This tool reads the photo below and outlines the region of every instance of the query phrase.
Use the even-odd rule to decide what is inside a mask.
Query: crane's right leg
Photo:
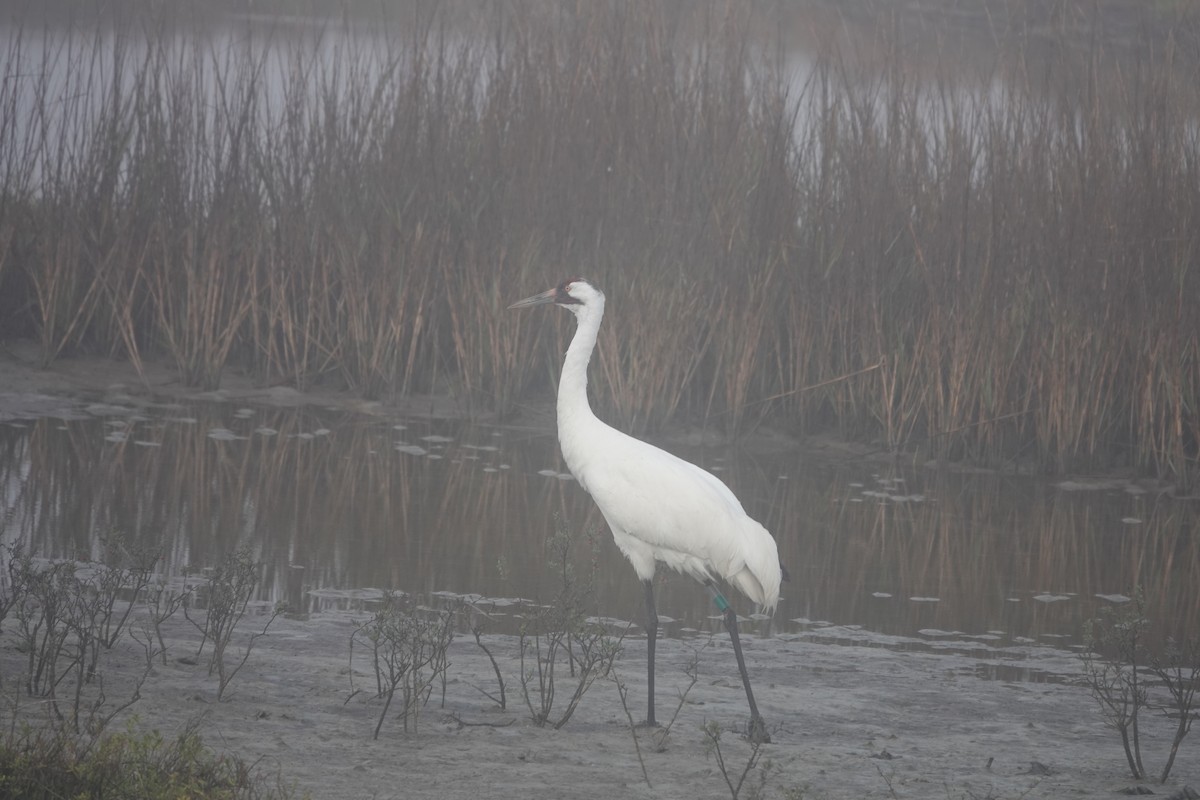
[[[740,642],[736,613],[726,598],[710,579],[704,582],[712,595],[714,603],[723,615],[725,624],[730,637],[740,675],[743,683],[751,714],[747,737],[754,743],[770,743],[771,740],[764,721],[759,712],[753,694]]]
[[[647,638],[647,677],[648,711],[646,725],[650,727],[656,727],[655,710],[655,684],[654,677],[656,640],[659,625],[654,596],[652,579],[644,582],[645,597],[647,610],[646,626]]]

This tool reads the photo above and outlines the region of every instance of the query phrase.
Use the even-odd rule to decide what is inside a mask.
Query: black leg
[[[751,741],[758,743],[770,743],[770,737],[763,719],[759,713],[753,694],[740,642],[736,613],[728,601],[712,582],[705,582],[713,596],[714,602],[723,613],[725,624],[731,638],[739,671],[748,700],[751,716],[748,735]]]
[[[656,642],[659,622],[654,597],[652,580],[646,580],[644,585],[647,614],[646,624],[647,640],[647,676],[648,710],[646,725],[652,727],[656,727],[655,708],[655,656]]]

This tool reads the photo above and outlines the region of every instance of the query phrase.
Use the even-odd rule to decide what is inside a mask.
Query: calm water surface
[[[249,408],[213,403],[187,406],[81,405],[77,414],[0,423],[0,537],[47,558],[103,559],[107,535],[119,531],[129,543],[162,551],[161,571],[172,577],[214,565],[238,547],[247,546],[263,565],[262,600],[283,600],[294,567],[303,567],[304,601],[310,609],[351,604],[374,589],[536,599],[552,597],[556,578],[547,544],[558,518],[578,537],[574,555],[581,570],[596,560],[599,615],[638,621],[642,616],[640,587],[588,497],[565,472],[552,431],[427,420],[399,421],[333,410]],[[958,641],[1077,643],[1083,622],[1139,582],[1162,632],[1191,633],[1200,623],[1200,504],[1116,483],[1109,488],[1079,492],[1045,477],[952,474],[926,468],[892,469],[858,459],[839,461],[792,452],[760,456],[734,448],[670,448],[729,482],[749,512],[773,532],[791,576],[775,619],[750,621],[757,633],[787,634],[827,623],[932,642],[951,633]],[[659,612],[674,619],[671,633],[715,626],[707,595],[690,579],[660,571]],[[745,616],[754,609],[740,596],[734,603]]]

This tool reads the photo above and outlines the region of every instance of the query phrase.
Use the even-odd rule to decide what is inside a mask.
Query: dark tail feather
[[[780,566],[781,572],[782,582],[790,582],[790,575],[788,571],[785,566],[781,564]]]

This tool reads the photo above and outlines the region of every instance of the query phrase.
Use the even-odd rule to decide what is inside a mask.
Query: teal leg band
[[[705,585],[712,595],[714,603],[718,609],[723,613],[730,609],[731,605],[721,592],[711,580],[706,580]]]

